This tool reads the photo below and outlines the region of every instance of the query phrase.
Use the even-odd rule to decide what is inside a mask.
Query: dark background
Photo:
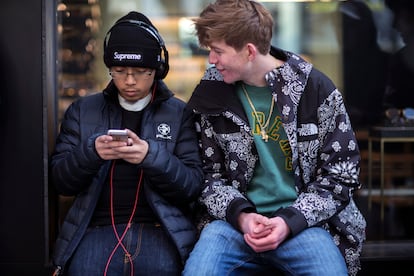
[[[53,232],[53,223],[49,224],[49,219],[53,218],[54,214],[49,214],[49,204],[53,204],[47,186],[47,155],[50,139],[47,133],[53,133],[54,122],[48,122],[53,116],[54,109],[55,57],[54,36],[55,22],[55,1],[41,0],[2,0],[0,12],[0,76],[1,80],[0,97],[0,155],[0,275],[46,275],[49,259],[49,237]]]

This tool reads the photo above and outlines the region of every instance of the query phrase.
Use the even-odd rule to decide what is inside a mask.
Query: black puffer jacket
[[[185,108],[185,103],[174,97],[162,81],[158,81],[153,102],[144,110],[140,138],[146,140],[149,144],[149,151],[143,162],[138,165],[144,172],[144,182],[147,199],[168,234],[176,245],[183,261],[185,261],[196,239],[196,230],[190,219],[191,205],[199,194],[202,180],[202,170],[192,112]],[[75,200],[65,219],[57,240],[53,258],[53,265],[63,270],[67,262],[79,244],[88,226],[98,200],[101,189],[109,170],[111,162],[103,160],[99,157],[95,149],[94,144],[96,137],[106,133],[109,128],[121,128],[121,110],[117,98],[117,90],[114,84],[110,83],[106,89],[101,93],[82,98],[71,105],[66,112],[56,144],[55,150],[51,157],[50,166],[51,180],[61,195],[75,196]],[[157,128],[162,124],[170,128],[170,133],[160,132]]]

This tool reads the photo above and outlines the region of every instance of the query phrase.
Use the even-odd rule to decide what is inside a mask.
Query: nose
[[[125,80],[127,84],[135,84],[136,82],[136,81],[135,77],[133,73],[129,73],[129,71],[126,77],[126,80]]]
[[[217,55],[212,51],[210,51],[208,59],[208,62],[211,64],[216,64],[217,62]]]

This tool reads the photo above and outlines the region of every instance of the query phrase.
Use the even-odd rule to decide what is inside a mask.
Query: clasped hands
[[[256,252],[262,252],[275,249],[288,237],[290,233],[290,229],[286,223],[282,218],[278,217],[269,218],[265,216],[255,213],[244,213],[242,212],[239,216],[238,221],[240,229],[243,233],[245,242]]]
[[[135,133],[130,130],[127,130],[128,134],[128,141],[117,141],[113,139],[111,135],[102,135],[96,138],[95,143],[95,147],[98,154],[101,158],[105,160],[122,159],[126,161],[134,164],[138,164],[142,162],[147,154],[149,147],[148,143],[144,140],[140,139]]]

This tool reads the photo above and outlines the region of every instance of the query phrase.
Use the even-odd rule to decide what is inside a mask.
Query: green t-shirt
[[[286,134],[282,125],[280,114],[275,104],[269,124],[266,130],[268,137],[267,143],[262,137],[259,124],[252,108],[240,84],[237,90],[238,95],[248,116],[249,123],[252,129],[255,144],[258,152],[259,160],[256,165],[252,179],[248,186],[247,195],[250,200],[255,204],[259,213],[269,215],[281,207],[284,207],[291,204],[297,197],[294,185],[294,178],[292,166],[292,162],[291,149]],[[249,97],[257,112],[258,119],[264,124],[268,117],[272,99],[272,95],[269,87],[255,87],[244,84]]]

